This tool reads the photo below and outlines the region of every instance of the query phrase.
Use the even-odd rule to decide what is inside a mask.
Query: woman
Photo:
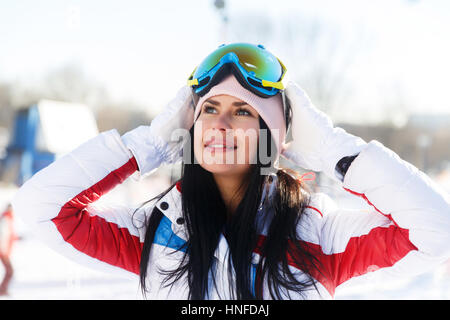
[[[150,126],[141,126],[121,136],[114,130],[102,133],[38,173],[21,187],[13,202],[14,210],[26,220],[45,242],[71,259],[95,267],[138,276],[146,297],[154,299],[309,299],[333,297],[336,288],[352,277],[387,268],[398,274],[423,272],[449,258],[450,206],[444,195],[427,176],[376,141],[366,142],[333,126],[330,118],[315,108],[301,88],[292,82],[283,88],[282,80],[286,70],[282,63],[263,47],[246,44],[233,44],[220,47],[206,58],[191,75],[187,86],[182,88],[164,111],[153,120]],[[147,175],[164,163],[174,163],[183,159],[182,178],[160,195],[139,208],[113,207],[109,208],[96,206],[95,201],[133,174]],[[328,196],[309,192],[296,173],[277,166],[281,155],[306,169],[322,172],[342,185],[345,190],[366,200],[374,208],[369,213],[338,208]],[[292,141],[286,143],[286,130],[290,126]]]

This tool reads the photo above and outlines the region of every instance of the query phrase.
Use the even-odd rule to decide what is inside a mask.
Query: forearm
[[[398,226],[408,230],[411,241],[423,252],[432,256],[447,256],[450,252],[449,242],[450,238],[450,205],[447,195],[425,174],[409,163],[403,160],[395,153],[376,141],[371,141],[352,162],[345,175],[343,182],[343,186],[346,190],[362,197],[379,212],[387,216]]]
[[[141,244],[141,236],[132,221],[132,213],[134,209],[122,206],[106,207],[98,211],[89,206],[137,171],[137,166],[134,158],[122,141],[116,130],[103,133],[85,143],[70,153],[62,157],[35,175],[22,186],[14,198],[12,204],[17,216],[30,226],[30,230],[41,240],[61,254],[79,263],[98,269],[123,273],[123,269],[132,273],[138,273]]]
[[[58,159],[53,163],[36,174],[21,187],[15,196],[12,203],[15,213],[27,221],[43,221],[53,219],[65,204],[84,190],[96,184],[111,172],[127,163],[132,156],[121,141],[117,131],[112,130],[103,133],[92,139],[66,155]],[[80,210],[89,203],[78,203]],[[42,207],[43,210],[35,210]]]

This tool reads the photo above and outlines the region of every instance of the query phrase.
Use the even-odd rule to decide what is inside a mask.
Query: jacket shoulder
[[[335,212],[338,208],[337,204],[331,197],[324,193],[315,193],[311,194],[309,203],[303,212],[301,217],[297,226],[297,233],[300,239],[307,242],[316,244],[320,244],[320,236],[322,228],[326,219],[325,219],[331,212]]]
[[[322,218],[326,217],[326,215],[330,212],[332,212],[338,209],[338,206],[334,200],[328,195],[324,193],[320,192],[318,193],[313,193],[310,198],[310,201],[307,207],[308,210],[317,213],[315,214],[319,216]]]

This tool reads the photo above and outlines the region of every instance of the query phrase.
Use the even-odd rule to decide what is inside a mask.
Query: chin
[[[203,169],[212,173],[212,174],[229,175],[240,175],[246,173],[249,169],[250,171],[250,165],[246,164],[212,164],[200,163],[200,165]]]

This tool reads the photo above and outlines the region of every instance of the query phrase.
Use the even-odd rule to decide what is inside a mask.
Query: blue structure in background
[[[28,179],[37,172],[51,163],[55,160],[56,155],[46,151],[38,150],[37,145],[40,127],[40,121],[38,108],[37,104],[28,108],[20,110],[16,113],[13,134],[6,150],[6,157],[2,161],[0,168],[0,178],[10,180],[19,186],[23,184]]]

